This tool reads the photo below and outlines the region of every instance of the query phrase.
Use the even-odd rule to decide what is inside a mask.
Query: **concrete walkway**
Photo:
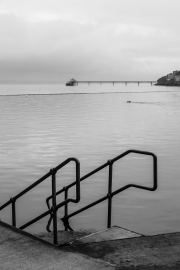
[[[17,229],[10,226],[0,221],[0,270],[31,270],[29,269],[37,270],[43,269],[52,270],[64,270],[75,269],[82,270],[80,269],[94,270],[105,269],[110,270],[115,269],[115,267],[99,259],[96,259],[83,254],[80,254],[65,250],[60,249],[42,240],[42,241],[35,237],[34,237],[27,233],[22,233]]]
[[[81,241],[75,241],[70,245],[63,248],[78,253],[87,254],[92,257],[101,259],[114,265],[116,265],[116,270],[180,270],[180,233],[178,232],[176,233],[172,233],[150,236],[145,236],[139,237],[129,238],[118,240],[111,240],[99,242],[88,242],[84,243]]]

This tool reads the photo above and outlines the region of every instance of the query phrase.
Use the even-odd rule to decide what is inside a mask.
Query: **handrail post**
[[[111,220],[112,204],[112,194],[111,196],[112,190],[112,168],[113,164],[111,160],[108,161],[109,165],[109,172],[108,187],[108,195],[107,193],[108,199],[108,217],[107,224],[107,228],[111,228]]]
[[[9,199],[11,200],[12,206],[12,226],[16,227],[16,209],[15,204],[16,200],[13,198]]]
[[[158,189],[157,188],[157,158],[155,155],[153,156],[154,162],[153,172],[154,178],[154,190]]]
[[[75,160],[76,166],[76,203],[80,201],[80,163],[77,159]]]
[[[52,203],[53,219],[53,238],[54,244],[58,245],[57,244],[57,210],[55,209],[56,205],[56,173],[55,169],[51,169],[52,179]]]
[[[64,197],[66,201],[68,198],[68,188],[66,187],[64,187]],[[68,205],[66,202],[64,210],[64,217],[68,216]],[[65,231],[68,231],[68,229],[65,223]]]

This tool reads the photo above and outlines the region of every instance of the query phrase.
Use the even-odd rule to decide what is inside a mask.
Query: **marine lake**
[[[125,85],[118,84],[114,86],[109,84],[95,85],[83,85],[72,87],[68,87],[62,85],[0,85],[0,206],[44,175],[51,169],[70,157],[75,157],[79,159],[81,166],[81,177],[87,173],[127,150],[134,149],[154,152],[158,159],[158,189],[154,192],[131,188],[113,197],[112,210],[112,225],[117,225],[144,234],[154,234],[180,231],[180,109],[180,87],[162,87],[143,84],[139,86],[131,84]],[[113,173],[113,190],[130,183],[152,186],[153,174],[153,158],[135,154],[130,154],[114,164]],[[21,198],[17,200],[17,223],[18,227],[47,210],[45,199],[51,194],[51,178],[47,180]],[[108,168],[107,168],[85,180],[81,184],[81,201],[77,204],[69,203],[69,213],[70,213],[106,195],[108,191]],[[70,219],[70,224],[74,230],[84,228],[104,229],[107,225],[107,200],[94,207],[81,213]],[[75,180],[75,167],[73,161],[57,173],[57,191]],[[44,232],[48,220],[48,216],[26,229],[31,232]],[[0,212],[0,219],[11,224],[11,205]],[[64,215],[64,208],[58,210],[58,229],[64,229],[61,219]],[[75,191],[73,187],[69,193],[69,197],[75,198]],[[58,203],[64,200],[64,196],[60,194],[57,198]]]

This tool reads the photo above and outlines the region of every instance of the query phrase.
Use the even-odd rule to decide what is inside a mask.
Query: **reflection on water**
[[[129,149],[136,149],[154,152],[158,158],[158,177],[159,183],[157,192],[150,192],[131,188],[113,198],[113,210],[112,223],[141,233],[150,234],[178,231],[180,223],[179,212],[179,207],[180,169],[179,165],[180,155],[179,151],[180,115],[180,90],[176,88],[141,86],[90,86],[66,87],[62,85],[32,86],[6,86],[0,85],[0,146],[1,192],[0,203],[1,205],[48,171],[69,157],[77,157],[81,163],[81,176],[89,172],[114,157]],[[113,173],[113,190],[118,188],[128,183],[151,185],[152,181],[152,158],[132,154],[115,163]],[[51,178],[47,180],[17,201],[17,222],[19,226],[46,210],[45,198],[51,194]],[[82,182],[81,189],[81,201],[78,205],[70,204],[69,211],[71,212],[107,194],[108,172],[107,168]],[[72,218],[70,223],[74,229],[83,227],[88,228],[92,227],[98,229],[105,228],[107,223],[107,201]],[[57,185],[59,189],[75,180],[74,175],[75,165],[71,163],[57,173]],[[28,231],[44,231],[48,218],[45,218],[29,228]],[[11,207],[0,213],[1,219],[11,223]],[[63,228],[60,218],[64,216],[63,208],[58,213],[58,229]],[[58,197],[58,202],[64,200],[63,194]],[[75,197],[73,188],[68,195]]]

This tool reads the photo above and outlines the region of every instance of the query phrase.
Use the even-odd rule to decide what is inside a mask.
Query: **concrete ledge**
[[[44,240],[45,239],[40,238],[37,236],[29,233],[25,231],[24,231],[12,226],[11,225],[4,222],[0,220],[0,226],[7,228],[17,233],[28,237],[37,241],[39,241],[43,243],[44,244],[49,245],[55,247],[57,246],[53,244]]]
[[[117,270],[127,269],[146,270],[161,270],[159,269],[168,270],[175,270],[180,269],[180,232],[176,233],[171,233],[158,235],[137,237],[118,240],[107,241],[101,242],[85,243],[80,245],[79,244],[65,247],[67,250],[85,254],[94,258],[99,258],[115,265]]]
[[[95,259],[84,254],[73,252],[66,250],[61,249],[43,240],[41,240],[37,237],[13,227],[3,222],[0,222],[0,270],[15,270],[19,269],[36,270],[46,270],[44,269],[53,270],[70,270],[74,269],[83,270],[85,269],[90,270],[94,270],[105,269],[110,270],[115,269],[115,266],[100,259]]]

